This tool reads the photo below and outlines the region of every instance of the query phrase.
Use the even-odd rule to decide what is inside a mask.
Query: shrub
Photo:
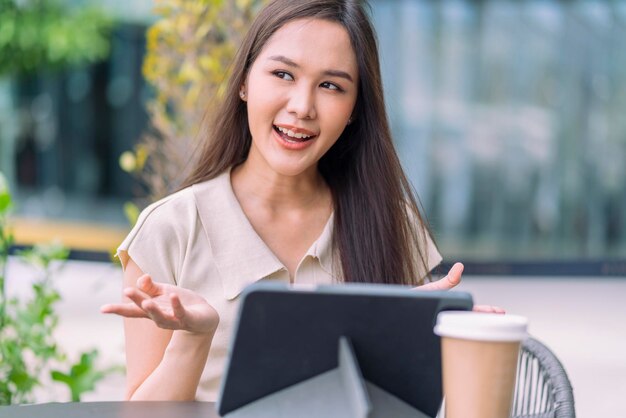
[[[58,243],[39,245],[18,254],[23,260],[39,269],[39,277],[32,285],[32,295],[30,299],[7,297],[5,285],[7,261],[13,241],[8,224],[8,215],[11,205],[11,196],[4,176],[0,172],[0,405],[33,402],[33,392],[42,382],[42,377],[48,374],[51,380],[66,385],[70,389],[72,401],[79,401],[82,394],[94,389],[96,383],[112,370],[98,370],[94,364],[98,354],[97,350],[81,353],[79,361],[75,364],[69,364],[66,356],[55,340],[54,334],[59,318],[54,307],[62,298],[53,285],[53,279],[58,269],[59,263],[65,261],[70,251]],[[67,373],[53,368],[68,367]]]
[[[179,185],[190,169],[189,161],[196,147],[197,134],[205,114],[213,112],[222,95],[230,64],[238,47],[254,16],[265,1],[261,0],[200,0],[196,1],[180,0],[157,0],[156,13],[161,17],[147,30],[147,51],[143,64],[143,75],[153,89],[155,95],[147,104],[151,127],[132,151],[125,152],[120,158],[120,166],[126,171],[135,174],[147,188],[150,200],[155,200],[169,193]],[[138,211],[126,207],[132,223]]]

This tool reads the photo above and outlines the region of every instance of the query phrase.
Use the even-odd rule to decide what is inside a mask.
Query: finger
[[[496,306],[486,305],[476,305],[472,308],[474,312],[489,313],[498,314],[505,314],[506,312],[504,309]]]
[[[145,274],[138,279],[136,283],[138,289],[139,289],[148,295],[152,297],[158,296],[158,295],[162,294],[162,288],[160,284],[154,282],[149,275]]]
[[[461,281],[462,274],[464,270],[464,265],[458,262],[453,265],[445,279],[447,279],[447,283],[451,288],[457,286]]]
[[[455,263],[447,275],[443,278],[434,282],[428,283],[415,289],[419,290],[449,290],[455,287],[460,283],[462,274],[464,267],[462,263]]]
[[[133,303],[129,303],[127,304],[111,304],[103,305],[100,309],[101,313],[108,314],[114,314],[129,318],[146,318],[148,317],[145,311],[140,308]]]
[[[177,294],[172,294],[170,297],[171,304],[172,306],[173,314],[177,319],[182,320],[186,315],[186,311],[180,300],[180,299]]]
[[[144,300],[148,300],[149,296],[144,293],[136,288],[130,287],[124,289],[123,293],[125,297],[126,297],[136,304],[138,307],[142,308],[142,304]]]
[[[159,327],[169,329],[177,329],[181,327],[178,320],[172,313],[164,311],[161,307],[152,300],[148,299],[142,303],[142,308],[146,311],[148,315]]]

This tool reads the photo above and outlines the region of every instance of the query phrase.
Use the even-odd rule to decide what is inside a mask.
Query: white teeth
[[[298,139],[307,139],[311,137],[307,135],[299,133],[296,133],[288,129],[277,126],[278,130],[283,133],[290,137],[292,137]]]

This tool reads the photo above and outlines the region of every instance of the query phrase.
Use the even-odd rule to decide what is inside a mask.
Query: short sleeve
[[[131,258],[143,272],[150,275],[154,281],[177,285],[180,270],[185,256],[189,232],[187,230],[188,218],[194,214],[189,211],[195,211],[195,206],[190,208],[189,193],[184,190],[152,204],[142,211],[136,224],[116,251],[124,270]]]

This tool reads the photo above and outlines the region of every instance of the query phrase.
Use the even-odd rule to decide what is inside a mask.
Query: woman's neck
[[[273,212],[281,212],[287,210],[305,210],[325,205],[331,206],[331,195],[328,187],[320,173],[315,169],[296,176],[282,175],[274,171],[260,169],[247,161],[231,170],[231,181],[234,192],[239,200],[245,199],[248,203],[257,205]]]

